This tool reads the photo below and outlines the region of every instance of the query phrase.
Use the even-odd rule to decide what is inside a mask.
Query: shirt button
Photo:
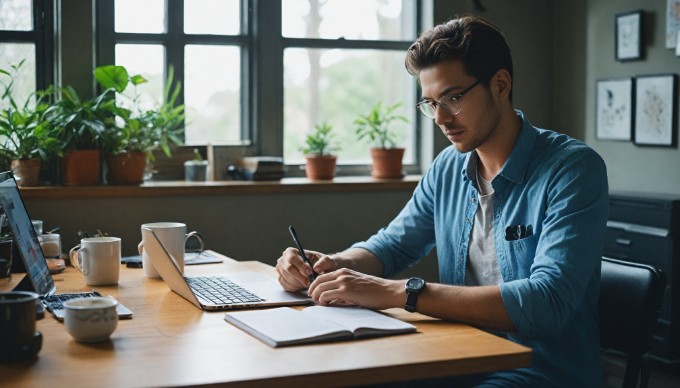
[[[473,203],[473,205],[476,201],[476,198],[472,197],[471,199],[471,203]]]
[[[469,223],[470,221],[469,217],[466,217],[465,221],[467,222],[465,223]]]

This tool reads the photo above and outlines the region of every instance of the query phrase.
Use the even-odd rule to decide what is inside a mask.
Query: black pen
[[[292,237],[298,249],[300,255],[304,261],[304,262],[308,264],[312,270],[312,274],[310,276],[310,280],[313,280],[312,281],[316,279],[317,275],[313,268],[313,264],[311,262],[307,257],[301,244],[298,238],[295,230],[293,226],[289,226],[289,230]]]

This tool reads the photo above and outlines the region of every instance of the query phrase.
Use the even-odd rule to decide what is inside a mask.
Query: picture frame
[[[615,15],[615,57],[617,61],[628,61],[641,59],[643,55],[642,51],[643,47],[643,26],[644,10],[629,11],[631,12],[620,13]]]
[[[634,144],[639,145],[645,145],[675,147],[677,143],[677,112],[676,108],[677,102],[677,84],[678,76],[674,74],[661,74],[657,75],[647,75],[635,77],[635,127]]]
[[[666,11],[666,35],[665,44],[666,48],[671,49],[675,49],[678,44],[678,34],[680,31],[680,0],[667,0]]]
[[[598,80],[596,84],[596,138],[600,140],[611,140],[632,141],[634,108],[633,103],[634,84],[632,76],[625,78],[611,78]]]

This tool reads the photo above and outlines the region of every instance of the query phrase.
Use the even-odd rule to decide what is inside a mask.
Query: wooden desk
[[[186,386],[211,384],[261,386],[338,386],[379,383],[465,374],[530,366],[531,351],[527,348],[466,325],[441,321],[399,309],[388,310],[389,314],[417,326],[419,333],[388,337],[273,349],[224,321],[222,312],[203,312],[168,289],[162,281],[144,278],[142,269],[132,269],[122,266],[119,285],[95,288],[104,295],[113,295],[134,311],[134,319],[119,321],[118,328],[109,341],[97,344],[83,344],[74,342],[63,326],[48,313],[36,326],[45,338],[36,362],[0,364],[1,385],[14,387],[33,386],[76,385],[128,387],[137,386]],[[186,267],[186,274],[193,275],[239,270],[251,270],[273,275],[273,267],[257,262],[238,262],[225,257],[225,263]],[[59,292],[90,290],[81,274],[71,267],[54,277]],[[14,274],[11,280],[0,279],[0,290],[7,290],[22,278]]]

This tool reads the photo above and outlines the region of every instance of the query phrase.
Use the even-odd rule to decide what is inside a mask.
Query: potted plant
[[[108,90],[92,99],[82,100],[71,86],[67,86],[60,89],[62,99],[53,107],[55,108],[48,116],[51,125],[59,131],[59,138],[63,155],[61,163],[63,184],[69,186],[96,185],[99,181],[102,138],[105,128],[105,122],[113,120],[110,114],[111,109],[115,102],[112,98],[112,93]]]
[[[140,75],[130,76],[124,67],[111,65],[95,68],[95,77],[101,85],[124,99],[122,92],[131,84],[135,89],[133,99],[129,101],[130,109],[124,107],[120,104],[113,105],[110,110],[111,115],[115,116],[115,120],[108,121],[106,127],[103,138],[103,146],[107,161],[109,183],[118,184],[140,184],[143,180],[147,161],[154,161],[152,150],[160,148],[167,157],[171,156],[170,144],[182,144],[184,125],[184,106],[176,102],[182,87],[178,84],[172,89],[173,71],[171,67],[165,87],[162,102],[158,108],[149,110],[141,110],[138,103],[139,97],[136,86],[148,82]]]
[[[359,140],[368,140],[373,146],[370,150],[373,163],[372,172],[372,176],[376,178],[399,178],[403,177],[402,166],[402,161],[404,153],[404,147],[397,147],[398,141],[398,135],[393,124],[394,121],[401,121],[405,123],[410,122],[404,116],[394,113],[402,105],[399,103],[383,107],[382,102],[378,102],[367,115],[359,115],[354,122],[357,126],[356,131]]]
[[[331,133],[333,127],[327,123],[323,123],[315,126],[314,131],[306,136],[305,142],[306,146],[301,149],[306,159],[306,174],[309,179],[314,180],[328,180],[333,179],[335,172],[337,156],[332,154],[340,149],[336,142],[332,141],[335,134]]]
[[[23,60],[17,65],[12,65],[12,73],[0,68],[0,75],[9,76],[9,83],[0,82],[4,86],[0,107],[0,140],[2,144],[0,150],[3,159],[10,161],[12,170],[19,186],[37,186],[41,162],[59,153],[59,142],[52,128],[45,119],[45,114],[50,108],[49,99],[52,89],[36,92],[30,95],[22,105],[18,104],[12,94],[16,73],[23,63]]]
[[[185,161],[184,163],[185,173],[185,181],[205,181],[207,176],[208,161],[204,160],[198,149],[194,147],[193,151],[194,159]]]

